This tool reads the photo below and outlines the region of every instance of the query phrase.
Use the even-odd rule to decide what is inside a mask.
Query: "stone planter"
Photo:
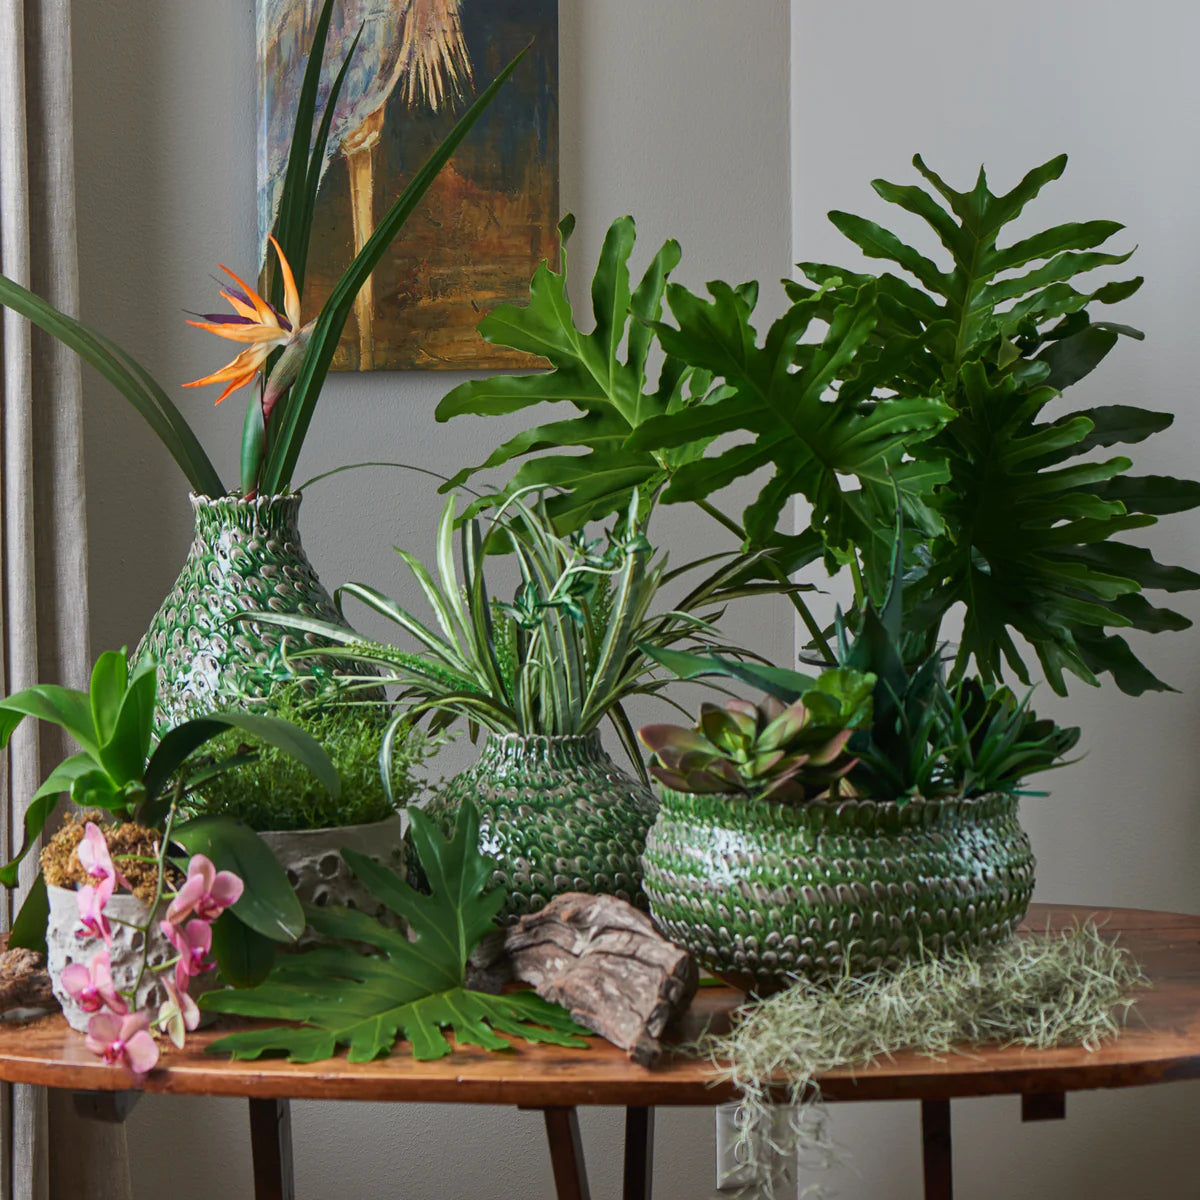
[[[302,903],[320,907],[331,905],[355,908],[373,917],[388,916],[388,924],[397,923],[387,909],[366,890],[344,861],[340,852],[345,846],[397,872],[402,873],[401,819],[398,813],[378,822],[313,830],[267,831],[259,835],[286,871],[288,878]]]
[[[649,790],[617,767],[601,746],[599,735],[555,737],[489,734],[477,763],[451,780],[424,810],[450,831],[464,797],[471,797],[480,812],[480,847],[497,861],[494,882],[507,884],[512,895],[500,918],[510,923],[523,914],[541,909],[553,896],[570,891],[615,895],[646,909],[646,900],[642,890],[640,858],[648,829],[655,816],[657,801]]]
[[[158,929],[158,922],[165,917],[168,902],[163,900],[147,935],[129,926],[146,924],[148,911],[147,903],[128,893],[116,893],[109,900],[104,910],[111,923],[113,941],[109,951],[115,989],[126,994],[133,988],[142,966],[144,937],[150,938],[146,966],[156,967],[176,956],[176,951]],[[60,1002],[68,1024],[77,1031],[86,1032],[91,1013],[84,1012],[60,985],[61,971],[70,963],[79,962],[86,966],[105,943],[98,937],[76,936],[75,930],[81,929],[75,890],[48,884],[49,914],[47,933],[47,963],[55,996]],[[136,992],[132,1009],[148,1011],[152,1021],[167,996],[162,980],[165,974],[146,971]],[[216,975],[214,971],[192,978],[189,990],[194,999],[214,984]]]
[[[713,971],[762,988],[778,987],[791,973],[816,978],[846,971],[862,973],[954,947],[979,948],[1007,940],[1027,909],[1034,883],[1034,861],[1027,837],[1017,822],[1017,798],[1007,795],[898,804],[851,801],[790,806],[662,791],[662,807],[646,842],[644,883],[654,918],[664,933]]]
[[[299,494],[245,499],[234,497],[189,497],[195,514],[195,535],[179,578],[155,615],[133,659],[152,653],[160,668],[155,717],[156,736],[182,720],[229,706],[241,696],[263,696],[270,682],[267,669],[272,652],[286,640],[290,648],[321,644],[316,636],[290,633],[278,626],[228,619],[243,611],[266,611],[307,616],[345,625],[303,551],[298,530]]]

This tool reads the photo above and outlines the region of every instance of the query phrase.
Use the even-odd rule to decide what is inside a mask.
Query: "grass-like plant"
[[[195,812],[233,817],[257,831],[303,830],[371,823],[383,819],[414,797],[423,785],[418,768],[439,749],[440,740],[411,725],[399,728],[391,743],[389,788],[385,788],[380,773],[379,752],[391,716],[381,704],[331,704],[309,696],[298,684],[286,684],[270,695],[262,709],[309,734],[327,752],[341,782],[340,796],[334,798],[288,755],[248,734],[232,730],[216,739],[211,749],[216,758],[251,756],[238,772],[217,775],[200,789],[193,802]]]
[[[686,594],[671,611],[651,612],[658,593],[688,568],[668,570],[664,557],[655,557],[635,508],[631,508],[601,542],[556,534],[545,503],[517,495],[486,515],[466,517],[457,534],[461,575],[455,554],[457,501],[452,496],[443,509],[437,540],[437,579],[412,553],[397,551],[434,612],[435,624],[427,624],[380,591],[362,584],[347,584],[336,593],[339,605],[351,597],[395,623],[417,645],[413,651],[364,640],[354,632],[311,618],[257,612],[254,617],[320,636],[335,647],[293,653],[291,657],[339,658],[376,667],[382,675],[359,679],[362,687],[396,684],[410,717],[434,710],[442,721],[458,717],[497,733],[558,736],[588,734],[609,717],[635,765],[642,762],[623,705],[635,695],[658,695],[667,684],[643,647],[667,649],[683,641],[720,649],[707,618],[715,617],[728,600],[758,591],[757,585],[729,582],[744,571],[745,560],[737,555]],[[488,553],[509,549],[522,579],[509,600],[498,600],[488,582],[489,569],[510,569],[510,559]],[[354,686],[353,677],[343,677],[341,687]]]

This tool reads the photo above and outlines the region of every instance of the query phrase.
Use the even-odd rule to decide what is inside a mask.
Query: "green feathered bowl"
[[[655,921],[669,938],[689,950],[713,972],[763,990],[780,987],[791,974],[817,978],[848,972],[861,974],[955,947],[976,949],[1007,940],[1025,913],[1032,894],[1035,865],[1028,838],[1017,822],[1017,797],[1008,794],[903,803],[854,800],[788,806],[725,796],[681,794],[662,787],[660,812],[648,835],[643,859],[644,885]]]

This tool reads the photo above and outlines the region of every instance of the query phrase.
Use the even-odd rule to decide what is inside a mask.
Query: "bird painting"
[[[453,120],[457,109],[475,94],[477,69],[471,34],[492,78],[507,40],[514,53],[530,35],[544,43],[536,78],[517,89],[508,106],[516,128],[503,129],[491,163],[487,147],[472,150],[465,165],[453,161],[442,197],[451,211],[428,218],[426,236],[458,245],[420,246],[393,274],[381,299],[370,281],[357,296],[352,345],[334,363],[366,369],[382,366],[496,365],[469,363],[432,328],[424,346],[408,345],[399,362],[388,352],[397,339],[398,309],[419,317],[414,326],[432,325],[432,309],[455,297],[474,306],[472,326],[495,301],[497,264],[487,261],[493,251],[505,260],[512,257],[513,236],[521,249],[517,283],[526,283],[539,257],[552,246],[557,204],[557,131],[549,128],[556,116],[557,11],[551,0],[344,0],[333,9],[317,111],[322,112],[333,78],[358,34],[358,43],[335,110],[327,146],[309,268],[319,288],[322,260],[336,255],[338,238],[349,216],[349,242],[356,253],[374,231],[377,201],[386,207],[420,165],[430,125]],[[307,52],[321,6],[317,0],[258,0],[259,107],[258,188],[259,262],[263,260],[276,216]],[[479,259],[482,296],[458,266]],[[509,179],[497,178],[495,165],[507,156],[514,169]],[[471,162],[483,165],[484,180],[472,179]],[[381,349],[376,335],[381,319],[388,335]],[[461,244],[482,232],[473,249]],[[521,192],[538,192],[522,205]]]

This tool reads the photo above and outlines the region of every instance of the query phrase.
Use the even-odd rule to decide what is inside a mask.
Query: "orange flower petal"
[[[258,293],[221,263],[220,268],[236,282],[243,293],[256,310],[257,318],[264,323],[276,323],[276,318],[274,312]]]
[[[284,287],[284,306],[286,315],[294,331],[299,330],[301,323],[300,300],[293,273],[289,263],[278,243],[272,234],[268,236],[276,252],[279,261]]]
[[[189,325],[212,333],[217,336],[236,342],[257,343],[269,343],[283,345],[289,340],[289,335],[279,327],[272,328],[256,324],[249,325],[187,321]]]

